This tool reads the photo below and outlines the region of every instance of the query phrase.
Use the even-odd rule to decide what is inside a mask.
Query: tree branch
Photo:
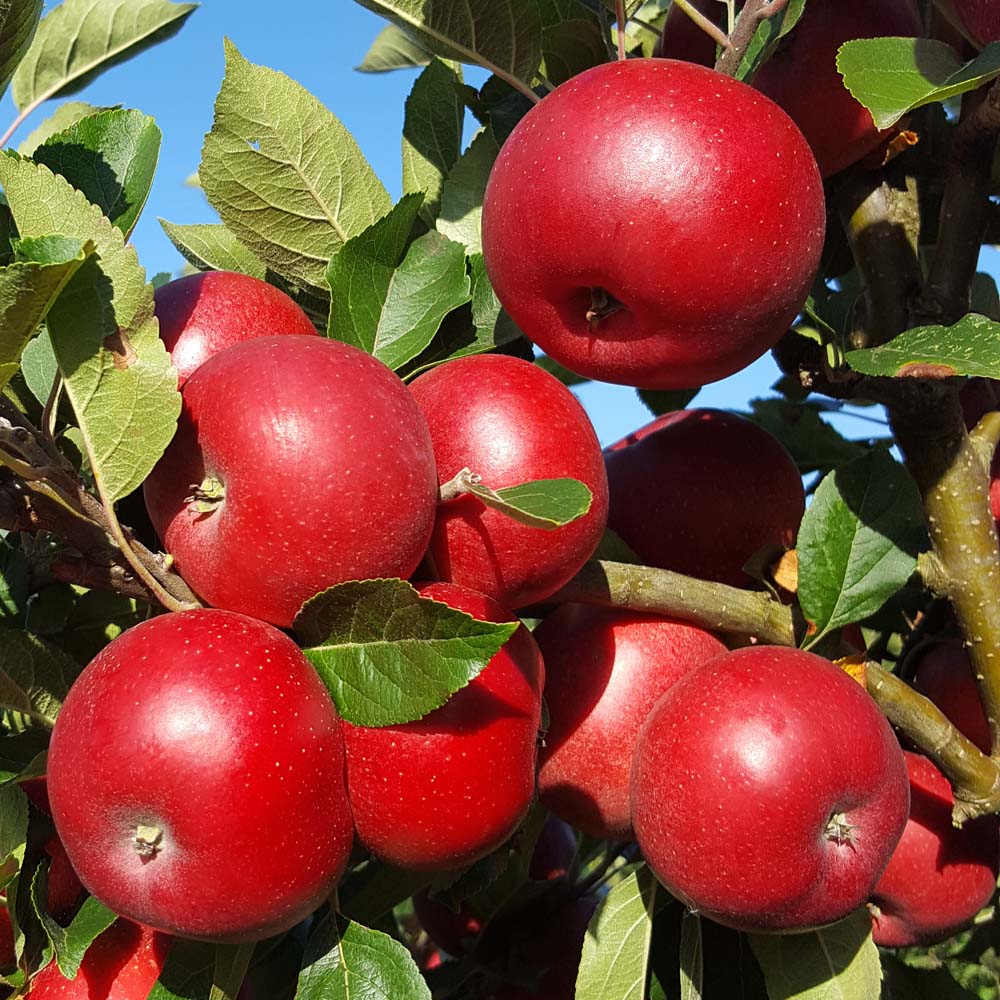
[[[729,46],[723,49],[715,66],[716,71],[735,77],[744,56],[759,26],[785,9],[789,0],[747,0],[733,31],[729,38]]]

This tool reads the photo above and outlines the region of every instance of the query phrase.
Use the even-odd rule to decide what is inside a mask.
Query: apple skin
[[[766,546],[792,548],[805,507],[805,496],[800,475],[790,455],[774,437],[745,419],[723,411],[700,409],[665,414],[605,450],[610,495],[608,524],[646,564],[735,586],[749,586],[752,581],[742,568],[754,553]]]
[[[992,741],[988,722],[984,713],[968,652],[960,638],[953,638],[942,641],[932,641],[916,649],[912,655],[915,659],[914,686],[938,706],[954,725],[985,754],[989,755]]]
[[[432,439],[440,484],[447,482],[465,467],[481,475],[486,486],[496,489],[538,479],[575,478],[586,484],[594,497],[588,514],[553,531],[524,525],[489,507],[468,494],[439,506],[429,549],[435,577],[485,593],[506,608],[517,608],[545,600],[566,583],[595,551],[606,525],[608,496],[607,481],[599,443],[588,416],[575,396],[552,375],[528,361],[503,355],[480,355],[446,363],[416,379],[409,387],[426,419]]]
[[[834,175],[872,152],[899,129],[877,130],[869,112],[847,90],[835,64],[839,47],[851,39],[892,36],[919,37],[924,33],[920,17],[913,0],[881,0],[877,3],[845,3],[840,0],[810,0],[800,21],[784,39],[753,79],[753,86],[777,103],[801,129],[813,152],[823,177]],[[673,7],[667,17],[659,51],[665,57],[689,60],[710,67],[715,61],[715,43],[679,8]],[[695,0],[694,6],[702,13],[715,19],[720,8],[716,0]]]
[[[226,611],[201,609],[159,616],[126,631],[99,653],[73,684],[55,724],[48,759],[48,789],[55,825],[72,863],[85,887],[118,914],[173,935],[217,941],[250,941],[280,933],[306,917],[327,898],[344,870],[352,846],[353,828],[344,781],[344,756],[340,720],[318,675],[291,640],[267,624]],[[135,841],[140,825],[160,829],[159,849],[142,851]]]
[[[308,597],[346,580],[410,576],[422,558],[433,526],[438,492],[431,440],[421,413],[401,381],[376,359],[348,345],[318,337],[288,336],[248,340],[210,358],[185,385],[183,408],[176,435],[143,487],[150,518],[184,579],[206,603],[288,627]],[[203,482],[207,471],[224,483],[227,497],[210,513],[201,513],[190,499],[193,485]]]
[[[235,272],[211,271],[180,277],[159,287],[154,294],[156,314],[159,322],[160,336],[169,351],[181,385],[209,357],[237,343],[257,337],[284,334],[317,335],[317,330],[302,309],[284,292],[257,278]]]
[[[995,814],[967,822],[960,830],[952,825],[953,794],[948,781],[926,757],[905,751],[911,794],[910,816],[901,839],[871,897],[879,912],[873,918],[873,937],[876,944],[890,948],[933,944],[944,940],[970,924],[973,918],[992,898],[1000,871],[1000,819]]]
[[[639,729],[659,698],[690,669],[727,652],[725,645],[708,631],[663,617],[616,609],[563,604],[533,631],[546,665],[545,699],[549,712],[549,725],[540,755],[539,790],[543,805],[577,829],[603,840],[634,840],[629,794],[630,771]]]
[[[994,0],[935,0],[936,5],[953,24],[961,30],[964,35],[978,47],[984,47],[988,42],[1000,41],[1000,10]]]
[[[432,871],[464,867],[485,856],[509,838],[528,811],[534,795],[544,669],[538,648],[527,629],[522,626],[468,685],[422,719],[400,725],[372,728],[343,723],[348,791],[359,840],[378,858],[403,869]],[[480,620],[501,622],[514,620],[510,614],[489,598],[453,584],[435,583],[416,586],[421,595],[466,612]]]
[[[868,899],[903,831],[909,810],[909,783],[902,753],[890,726],[863,688],[827,660],[796,649],[756,646],[731,652],[687,674],[661,698],[640,731],[632,773],[633,824],[640,847],[653,873],[670,892],[706,917],[738,930],[780,932],[817,928],[845,917]],[[851,829],[839,838],[829,825],[832,818],[841,818]]]
[[[490,175],[483,203],[482,229],[485,266],[500,302],[525,334],[556,361],[584,377],[652,389],[690,388],[721,379],[745,367],[777,343],[805,301],[819,263],[826,217],[821,179],[813,157],[799,130],[777,106],[744,84],[694,64],[664,59],[636,59],[598,65],[564,82],[520,121],[502,148]],[[623,307],[591,324],[593,290],[610,294]],[[754,161],[754,184],[746,184],[746,163]]]

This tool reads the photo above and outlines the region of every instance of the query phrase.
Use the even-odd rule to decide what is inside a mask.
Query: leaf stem
[[[711,37],[723,51],[731,47],[730,36],[711,20],[694,7],[690,0],[673,0],[673,5],[681,10],[703,31]]]
[[[624,61],[627,57],[625,42],[626,15],[625,12],[625,0],[616,0],[617,38],[617,57],[619,61]]]
[[[8,128],[6,132],[0,137],[0,150],[4,147],[20,126],[30,115],[47,97],[47,95],[30,103],[21,111]]]

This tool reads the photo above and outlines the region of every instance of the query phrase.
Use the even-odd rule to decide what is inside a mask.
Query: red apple
[[[931,641],[917,648],[913,654],[916,665],[914,673],[914,686],[935,703],[954,725],[985,754],[989,754],[992,742],[989,725],[983,710],[969,655],[961,639],[955,638],[941,641]]]
[[[211,271],[183,276],[158,287],[154,297],[161,338],[169,351],[181,385],[209,357],[237,343],[257,337],[286,334],[317,335],[316,329],[305,313],[288,295],[261,279],[235,272]]]
[[[666,414],[606,450],[610,498],[608,524],[646,564],[741,587],[752,583],[742,567],[760,548],[792,548],[805,506],[805,496],[799,471],[781,444],[767,432],[741,417],[721,411],[701,409]]]
[[[464,867],[496,849],[515,831],[531,804],[535,789],[535,772],[544,670],[538,648],[528,631],[522,626],[474,680],[421,720],[377,729],[344,723],[348,792],[359,839],[376,857],[399,867],[421,871]],[[425,584],[417,587],[421,594],[487,621],[510,621],[513,617],[489,598],[452,584]]]
[[[584,564],[601,540],[607,518],[607,484],[599,444],[589,418],[580,403],[556,378],[530,362],[502,355],[480,355],[446,363],[418,378],[409,386],[430,427],[440,483],[445,483],[466,467],[480,475],[487,486],[496,489],[539,479],[574,478],[583,482],[594,496],[588,514],[552,531],[519,523],[466,494],[439,507],[429,550],[436,576],[486,594],[505,607],[515,608],[542,601],[564,585]]]
[[[549,713],[549,724],[541,754],[539,787],[542,804],[576,828],[595,837],[608,840],[634,840],[629,799],[629,777],[639,729],[661,695],[691,669],[728,651],[720,640],[700,628],[658,616],[622,610],[569,604],[560,606],[534,632],[546,666],[545,698]]]
[[[1000,9],[995,0],[934,0],[938,7],[952,23],[961,30],[964,35],[978,47],[982,47],[991,42],[1000,41]]]
[[[184,386],[184,407],[174,439],[144,485],[150,517],[182,576],[205,602],[288,627],[304,602],[318,592],[346,580],[410,576],[424,554],[433,524],[437,489],[431,441],[421,413],[401,381],[380,362],[354,347],[317,337],[263,337],[241,343],[209,359]],[[207,504],[191,498],[198,483],[209,498]]]
[[[292,641],[267,624],[225,611],[202,609],[156,617],[127,631],[102,650],[73,685],[55,724],[48,760],[48,787],[54,822],[71,861],[86,888],[118,914],[175,935],[221,941],[249,941],[279,933],[303,919],[327,898],[345,867],[352,844],[353,829],[344,782],[344,758],[340,722],[319,677]]]
[[[796,649],[758,646],[731,652],[685,675],[659,701],[640,732],[632,773],[633,824],[642,853],[659,881],[690,908],[734,929],[750,931],[793,931],[819,927],[844,917],[867,900],[901,835],[908,816],[909,790],[905,763],[892,729],[862,686],[825,659]]]
[[[146,1000],[164,967],[172,941],[169,936],[125,920],[119,920],[94,940],[86,952],[75,980],[64,979],[55,962],[50,963],[32,981],[27,997],[31,1000]]]
[[[966,823],[960,830],[952,825],[953,794],[948,781],[928,759],[916,753],[904,753],[910,781],[911,803],[909,820],[886,869],[874,889],[871,900],[877,908],[872,927],[875,943],[889,948],[938,943],[964,928],[992,898],[1000,871],[1000,817],[989,815]]]
[[[694,64],[662,59],[636,59],[598,65],[564,83],[521,119],[499,153],[485,193],[481,223],[486,271],[501,302],[525,334],[554,359],[584,377],[648,388],[689,388],[730,376],[771,348],[785,332],[807,296],[818,265],[825,232],[825,207],[821,180],[812,155],[799,130],[777,106],[746,85]],[[752,184],[747,179],[747,162],[753,162]]]

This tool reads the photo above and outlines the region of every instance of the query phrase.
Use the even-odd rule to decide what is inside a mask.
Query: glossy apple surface
[[[992,742],[988,723],[983,709],[968,652],[960,638],[953,638],[929,643],[915,650],[916,665],[914,673],[914,686],[936,704],[955,726],[985,754],[989,754]]]
[[[422,719],[401,725],[371,728],[344,723],[348,789],[359,840],[378,858],[403,869],[436,870],[465,867],[498,847],[514,832],[529,808],[533,797],[544,670],[538,648],[527,629],[522,626],[472,682]],[[438,583],[417,586],[422,595],[487,621],[511,621],[512,616],[489,598],[455,585]]]
[[[306,599],[344,580],[410,576],[424,554],[433,524],[438,491],[431,442],[421,413],[401,381],[380,362],[356,348],[319,337],[289,336],[259,338],[241,343],[209,359],[186,384],[177,434],[143,487],[151,520],[183,577],[205,602],[288,627]],[[193,487],[209,478],[225,495],[205,513],[193,498]]]
[[[805,300],[818,265],[825,232],[825,207],[820,175],[805,139],[783,111],[750,87],[695,64],[663,59],[637,59],[600,65],[569,79],[529,112],[508,137],[491,172],[483,203],[482,230],[486,269],[501,303],[524,333],[552,358],[584,377],[648,388],[688,388],[727,377],[769,350],[785,332]],[[746,162],[754,162],[754,183],[747,184]]]
[[[963,33],[971,41],[979,47],[984,47],[988,42],[1000,41],[1000,8],[994,0],[934,0],[938,7]]]
[[[878,910],[873,919],[873,937],[877,945],[888,947],[906,947],[931,944],[944,940],[970,924],[975,916],[992,898],[1000,871],[1000,819],[995,814],[966,822],[960,830],[952,825],[953,794],[948,781],[928,759],[915,753],[905,752],[911,792],[910,816],[900,841],[871,897]]]
[[[701,409],[671,413],[660,417],[605,450],[610,495],[608,524],[646,564],[736,586],[748,586],[752,581],[742,568],[753,555],[764,547],[792,548],[806,504],[800,475],[791,457],[774,437],[743,418],[722,411]]]
[[[54,821],[70,860],[87,889],[118,914],[171,934],[213,940],[247,941],[273,935],[298,923],[328,897],[346,864],[354,835],[344,783],[344,753],[339,719],[318,676],[292,641],[267,624],[225,611],[205,609],[159,616],[126,631],[98,654],[72,686],[55,725],[48,760],[48,788]]]
[[[819,927],[842,918],[864,903],[885,868],[906,824],[910,789],[903,754],[889,725],[863,687],[826,660],[795,649],[757,646],[731,652],[685,675],[657,704],[640,732],[632,774],[633,822],[640,848],[658,880],[690,909],[741,931],[791,931]]]
[[[720,640],[702,629],[661,617],[616,609],[563,604],[533,631],[546,665],[545,697],[550,721],[540,755],[539,788],[542,804],[579,830],[604,840],[634,840],[629,799],[630,772],[639,730],[658,699],[689,670],[728,651]]]
[[[410,388],[426,419],[433,442],[439,482],[446,483],[467,466],[493,490],[538,479],[573,478],[585,483],[594,497],[588,514],[554,530],[522,525],[467,494],[439,506],[429,552],[437,577],[487,594],[506,608],[516,608],[544,600],[567,582],[593,553],[604,531],[607,514],[607,482],[598,440],[586,412],[570,391],[544,369],[520,359],[499,355],[481,355],[446,363],[413,381]]]
[[[180,277],[161,286],[155,292],[155,309],[160,329],[160,336],[169,351],[181,385],[209,357],[235,344],[256,337],[288,334],[317,335],[316,329],[303,310],[285,293],[258,278],[229,271],[211,271]]]

